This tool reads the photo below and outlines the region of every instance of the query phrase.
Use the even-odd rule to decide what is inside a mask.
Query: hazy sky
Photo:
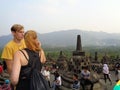
[[[90,31],[102,31],[112,33],[120,33],[120,0],[0,0],[0,35],[3,35],[10,34],[10,28],[13,24],[18,23],[24,25],[25,29],[25,30],[32,29],[33,29],[39,32],[40,33],[45,33],[62,30],[74,29],[78,29]]]

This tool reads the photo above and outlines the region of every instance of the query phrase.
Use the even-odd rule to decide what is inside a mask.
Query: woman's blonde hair
[[[28,49],[29,48],[31,50],[35,51],[36,52],[41,51],[41,46],[38,44],[37,46],[36,42],[37,44],[36,38],[37,40],[37,33],[33,30],[29,30],[25,33],[24,37],[25,43]]]

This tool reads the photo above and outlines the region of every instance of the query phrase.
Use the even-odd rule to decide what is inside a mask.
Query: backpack
[[[44,76],[42,75],[41,71],[38,71],[35,67],[35,63],[37,62],[34,62],[34,59],[31,65],[30,63],[28,68],[26,68],[24,72],[25,72],[24,75],[26,72],[26,77],[30,78],[30,90],[50,90],[48,83]],[[25,49],[28,54],[29,58],[28,63],[29,63],[31,58],[33,59],[35,58],[33,56],[33,58],[31,56],[35,54],[36,53],[30,50],[26,49]],[[23,54],[25,57],[26,57],[23,51],[21,50],[20,50]],[[36,56],[35,57],[39,57],[39,56],[40,55]]]
[[[33,90],[50,90],[49,87],[48,83],[45,78],[42,74],[37,72],[34,70],[33,69],[32,76],[30,82],[30,89]]]

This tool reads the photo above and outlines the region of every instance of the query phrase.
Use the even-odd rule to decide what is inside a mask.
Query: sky
[[[0,36],[10,34],[10,29],[13,24],[21,24],[25,27],[25,31],[32,29],[40,33],[40,34],[45,33],[53,32],[56,31],[74,29],[78,29],[88,31],[97,31],[97,32],[101,31],[111,33],[120,33],[120,0],[0,0]]]

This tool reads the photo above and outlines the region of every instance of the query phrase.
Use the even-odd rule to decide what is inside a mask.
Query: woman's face
[[[35,41],[35,45],[36,47],[40,47],[41,45],[40,41],[36,38]]]

